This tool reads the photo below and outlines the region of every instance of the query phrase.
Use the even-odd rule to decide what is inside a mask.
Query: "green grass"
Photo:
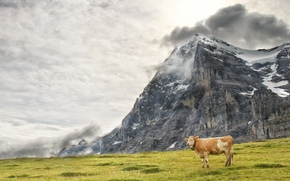
[[[178,151],[158,152],[149,152],[134,154],[110,154],[78,157],[56,158],[32,158],[10,159],[0,160],[0,180],[3,181],[27,180],[31,181],[46,180],[79,180],[122,181],[137,181],[146,180],[153,181],[172,180],[183,181],[194,180],[198,181],[215,180],[261,180],[265,181],[270,180],[289,180],[290,176],[290,138],[270,140],[260,142],[253,142],[241,144],[235,144],[234,147],[235,152],[233,165],[229,167],[224,167],[225,161],[225,156],[221,155],[217,156],[213,155],[209,157],[209,162],[211,169],[201,168],[201,162],[190,149]]]

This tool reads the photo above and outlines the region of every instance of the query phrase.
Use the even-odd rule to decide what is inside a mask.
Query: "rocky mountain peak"
[[[189,135],[198,135],[202,137],[219,136],[230,134],[234,137],[235,142],[243,142],[261,139],[284,137],[290,135],[290,122],[289,118],[290,110],[290,101],[289,97],[290,89],[289,81],[290,77],[290,44],[286,43],[280,46],[271,49],[247,50],[233,46],[215,37],[196,35],[193,39],[175,48],[137,99],[130,113],[123,119],[121,127],[117,128],[110,133],[87,145],[81,145],[86,151],[90,148],[92,153],[111,153],[122,152],[131,153],[156,150],[183,149],[185,145],[183,139]],[[81,150],[80,146],[63,149],[60,155],[69,155]]]

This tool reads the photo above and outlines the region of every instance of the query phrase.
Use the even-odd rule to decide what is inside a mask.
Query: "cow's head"
[[[193,151],[195,149],[196,139],[200,138],[198,137],[200,136],[188,136],[190,137],[186,137],[185,140],[187,146],[189,146]]]

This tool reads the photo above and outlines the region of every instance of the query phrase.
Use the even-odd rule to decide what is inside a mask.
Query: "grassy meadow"
[[[253,142],[234,145],[234,162],[232,166],[228,167],[224,167],[225,159],[225,155],[211,155],[209,158],[210,169],[201,168],[201,161],[196,156],[192,150],[188,149],[178,151],[156,152],[150,152],[134,154],[109,154],[77,157],[55,158],[32,158],[10,159],[0,160],[0,181],[7,180],[7,181],[20,180],[89,180],[112,181],[133,181],[150,180],[154,181],[171,180],[183,181],[194,180],[200,180],[204,181],[209,180],[264,180],[262,181],[271,180],[290,180],[290,138],[284,138],[282,139],[277,139],[260,142]]]

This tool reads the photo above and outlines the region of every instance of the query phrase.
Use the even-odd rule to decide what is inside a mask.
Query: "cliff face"
[[[232,46],[221,40],[211,37],[205,37],[197,35],[189,42],[176,48],[141,94],[136,101],[132,110],[122,121],[122,126],[118,128],[87,146],[94,152],[108,153],[123,152],[131,153],[143,151],[181,149],[185,147],[184,138],[190,135],[198,135],[202,137],[219,136],[231,134],[237,142],[244,142],[254,140],[290,136],[290,101],[289,97],[290,87],[289,83],[290,77],[290,44],[284,44],[274,49],[253,51],[245,50]],[[73,153],[75,148],[63,148],[61,155]]]

